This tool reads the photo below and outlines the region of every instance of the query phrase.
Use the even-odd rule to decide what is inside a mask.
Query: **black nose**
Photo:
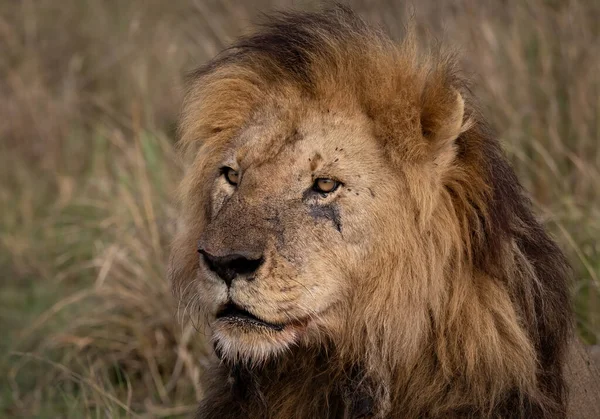
[[[264,261],[263,257],[252,254],[243,254],[237,253],[224,256],[215,256],[207,252],[203,249],[198,249],[209,269],[215,272],[229,287],[234,279],[241,277],[247,280],[252,280],[252,274],[257,271]]]

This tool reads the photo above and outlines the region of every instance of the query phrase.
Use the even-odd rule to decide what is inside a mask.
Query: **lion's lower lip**
[[[219,320],[228,322],[236,325],[264,327],[273,330],[280,331],[284,329],[284,325],[269,323],[257,317],[249,312],[234,304],[230,303],[226,305],[217,313],[216,318]]]

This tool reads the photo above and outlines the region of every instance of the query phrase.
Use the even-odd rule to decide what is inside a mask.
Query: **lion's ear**
[[[421,117],[421,126],[422,134],[425,139],[430,145],[435,160],[447,161],[454,158],[454,145],[455,141],[468,127],[469,123],[465,119],[465,102],[459,91],[453,87],[441,86],[429,86],[424,93],[422,104]]]
[[[455,88],[449,88],[444,91],[429,93],[424,101],[421,116],[421,124],[423,136],[431,141],[440,142],[438,141],[447,142],[452,141],[457,138],[461,131],[464,115],[464,100],[461,94]]]

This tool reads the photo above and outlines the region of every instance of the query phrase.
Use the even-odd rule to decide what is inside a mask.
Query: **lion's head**
[[[535,221],[515,177],[482,120],[451,56],[421,53],[410,36],[399,46],[358,19],[348,10],[339,7],[321,14],[284,14],[271,20],[255,35],[243,39],[192,76],[181,120],[181,142],[190,161],[181,189],[182,227],[174,243],[170,272],[172,283],[186,310],[205,319],[217,352],[226,363],[258,368],[271,361],[282,362],[293,352],[315,353],[325,347],[342,371],[345,365],[359,366],[369,380],[380,411],[392,411],[401,404],[406,412],[423,412],[423,406],[436,400],[437,412],[492,408],[513,394],[541,405],[560,405],[562,399],[560,366],[549,365],[561,357],[569,320],[565,265],[561,254]],[[540,367],[555,371],[548,375]]]

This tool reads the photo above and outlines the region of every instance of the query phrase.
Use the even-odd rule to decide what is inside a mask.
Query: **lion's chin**
[[[305,322],[296,322],[288,324],[276,324],[267,322],[234,305],[227,305],[218,313],[212,326],[215,349],[221,359],[237,362],[261,363],[278,356],[297,343],[305,332],[307,326]]]

